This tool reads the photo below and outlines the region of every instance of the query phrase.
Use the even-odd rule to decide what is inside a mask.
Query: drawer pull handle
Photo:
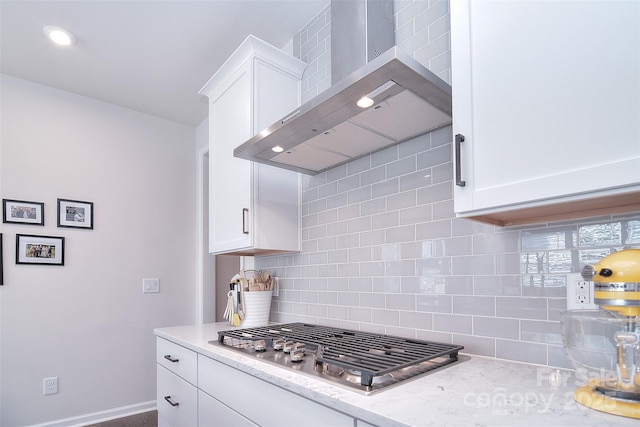
[[[179,359],[175,358],[171,358],[173,357],[170,355],[166,355],[163,357],[173,363],[175,363],[179,362]]]
[[[175,407],[179,406],[179,404],[180,403],[176,402],[175,403],[171,401],[171,396],[165,396],[164,399],[166,401],[172,406]]]

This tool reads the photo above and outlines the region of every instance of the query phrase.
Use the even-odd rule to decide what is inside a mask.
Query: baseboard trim
[[[157,404],[156,399],[152,401],[144,402],[89,414],[49,422],[32,426],[33,427],[80,427],[92,424],[94,424],[141,413],[156,410],[157,408]]]

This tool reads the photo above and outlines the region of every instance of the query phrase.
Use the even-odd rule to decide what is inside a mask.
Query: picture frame
[[[26,201],[7,199],[3,199],[3,223],[13,223],[44,226],[44,203],[40,202]]]
[[[58,265],[63,267],[64,263],[64,237],[32,235],[16,234],[16,264]]]
[[[57,198],[57,227],[76,228],[93,229],[93,202],[64,199]]]

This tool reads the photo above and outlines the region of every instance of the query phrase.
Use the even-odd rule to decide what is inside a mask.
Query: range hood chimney
[[[415,60],[402,52],[395,45],[393,10],[393,0],[332,0],[331,5],[331,37],[332,83],[331,87],[235,149],[234,156],[282,168],[313,175],[384,148],[413,138],[450,124],[452,111],[451,87]],[[370,106],[362,108],[356,104],[365,95],[373,102]]]

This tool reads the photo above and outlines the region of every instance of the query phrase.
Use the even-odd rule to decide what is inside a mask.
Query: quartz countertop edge
[[[573,391],[582,384],[573,371],[473,355],[463,355],[465,360],[391,388],[369,395],[324,382],[251,357],[237,351],[208,343],[218,339],[218,331],[235,329],[226,322],[158,328],[154,330],[156,335],[265,381],[340,412],[374,425],[395,426],[544,426],[548,427],[574,425],[599,427],[605,426],[637,427],[638,420],[603,413],[583,407],[573,400]]]

